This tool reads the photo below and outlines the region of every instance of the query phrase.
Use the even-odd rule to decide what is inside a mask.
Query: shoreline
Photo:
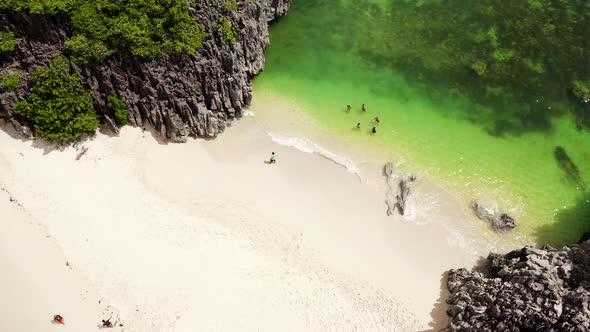
[[[333,325],[344,330],[360,326],[392,330],[425,330],[446,325],[445,305],[441,295],[445,271],[454,267],[472,265],[479,255],[456,246],[456,239],[442,223],[412,224],[385,215],[383,181],[380,190],[375,179],[361,182],[344,168],[316,154],[310,154],[273,143],[257,114],[233,124],[221,137],[210,141],[192,140],[185,144],[159,142],[138,128],[124,127],[117,138],[101,135],[80,145],[89,149],[78,161],[76,148],[45,152],[28,141],[13,140],[4,130],[0,134],[5,171],[0,182],[21,198],[23,205],[49,230],[67,257],[120,314],[128,331],[163,330],[185,331],[196,326],[204,328],[250,326],[287,329],[316,329]],[[263,162],[271,151],[277,151],[278,165],[267,165]],[[235,321],[224,325],[229,314]]]
[[[435,223],[445,226],[449,232],[457,233],[475,244],[467,250],[477,250],[479,255],[486,256],[490,252],[505,252],[530,244],[541,245],[546,244],[533,241],[530,234],[521,234],[514,231],[506,234],[497,234],[489,224],[477,219],[469,204],[474,198],[454,190],[450,183],[437,181],[430,173],[419,168],[405,159],[397,156],[388,147],[370,144],[363,141],[355,142],[332,133],[324,128],[292,101],[267,91],[258,91],[251,110],[258,108],[255,118],[257,125],[269,131],[273,130],[296,141],[304,141],[304,145],[300,150],[308,150],[310,146],[317,146],[340,160],[352,163],[354,171],[362,175],[362,182],[376,190],[384,190],[383,165],[389,161],[394,163],[396,173],[417,175],[419,181],[413,186],[409,201],[417,206],[413,209],[419,215],[412,218],[402,218],[404,222],[424,224]],[[492,202],[480,197],[484,204]]]
[[[555,163],[552,146],[563,145],[569,152],[572,145],[580,147],[589,134],[571,130],[574,125],[568,117],[562,117],[551,121],[556,131],[549,133],[530,133],[522,137],[522,144],[531,148],[520,154],[518,150],[519,137],[496,137],[485,134],[478,126],[467,121],[443,116],[444,105],[438,108],[430,104],[414,108],[408,106],[408,114],[404,113],[405,107],[396,104],[393,98],[390,115],[386,98],[371,100],[376,106],[365,113],[357,109],[351,112],[344,111],[345,100],[361,100],[357,95],[372,96],[367,92],[358,94],[345,83],[325,82],[316,94],[305,89],[315,82],[301,79],[294,73],[287,72],[284,76],[269,74],[254,83],[257,99],[284,100],[294,112],[282,112],[286,114],[300,113],[293,117],[304,126],[323,131],[342,141],[327,147],[336,151],[345,151],[363,158],[367,153],[362,150],[372,150],[371,154],[403,160],[405,169],[421,171],[422,175],[430,177],[432,183],[450,193],[464,204],[467,211],[471,201],[476,200],[488,206],[498,205],[499,209],[516,219],[519,226],[511,232],[512,239],[506,241],[506,237],[494,237],[504,245],[520,246],[531,243],[548,244],[558,247],[575,242],[588,226],[582,221],[587,207],[583,193],[570,185],[566,174]],[[377,135],[371,135],[366,126],[374,115],[382,115],[382,127]],[[576,149],[576,155],[571,157],[578,166],[584,165],[588,155]],[[363,123],[363,131],[352,127],[358,121]],[[581,167],[582,178],[587,174]],[[493,232],[489,232],[488,237],[493,239]],[[488,231],[482,227],[482,232]]]

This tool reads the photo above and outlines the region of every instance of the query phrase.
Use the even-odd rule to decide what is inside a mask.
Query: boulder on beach
[[[500,233],[505,233],[515,228],[516,226],[516,222],[514,218],[505,213],[500,212],[497,208],[493,207],[485,207],[480,203],[476,201],[471,201],[471,207],[477,217],[483,221],[490,222],[494,230]]]
[[[564,247],[560,251],[547,246],[539,248],[529,247],[513,251],[505,255],[490,254],[480,271],[469,271],[465,269],[450,270],[448,280],[449,295],[447,313],[451,321],[445,332],[462,331],[590,331],[590,240],[581,244]]]

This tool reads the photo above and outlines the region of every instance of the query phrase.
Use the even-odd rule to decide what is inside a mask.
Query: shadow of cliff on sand
[[[20,141],[24,143],[29,143],[34,148],[43,150],[44,155],[48,154],[54,151],[63,151],[66,146],[52,144],[42,139],[37,138],[33,137],[29,137],[17,131],[12,124],[9,123],[4,120],[0,119],[0,130],[6,133],[12,138]]]
[[[432,310],[430,314],[432,319],[432,320],[429,324],[430,329],[419,331],[422,332],[434,332],[439,331],[446,327],[450,323],[446,312],[448,308],[447,300],[449,297],[449,293],[447,285],[448,279],[448,272],[445,271],[441,276],[441,284],[440,288],[439,297],[437,301],[434,305]]]
[[[560,211],[555,215],[555,220],[552,224],[543,225],[537,228],[534,234],[537,239],[536,243],[543,244],[548,244],[554,247],[558,248],[565,245],[578,242],[584,232],[590,231],[590,192],[584,192],[577,200],[574,206]],[[564,229],[568,231],[568,236],[558,236],[564,233]]]
[[[89,149],[84,147],[85,143],[92,141],[96,138],[96,135],[85,134],[70,142],[66,143],[55,143],[39,137],[32,136],[28,136],[18,130],[10,123],[4,120],[0,119],[0,129],[14,139],[31,145],[33,148],[43,150],[43,154],[46,155],[52,152],[57,151],[62,152],[69,148],[73,148],[83,154]],[[112,138],[118,137],[118,134],[114,132],[106,126],[101,126],[98,130],[99,133]]]
[[[34,148],[43,150],[43,154],[48,154],[54,151],[65,151],[66,149],[71,147],[77,150],[83,149],[83,145],[88,142],[92,141],[98,136],[95,134],[93,135],[85,134],[70,142],[66,143],[54,143],[38,137],[30,136],[30,137],[16,129],[11,123],[3,119],[0,119],[0,130],[6,133],[12,138],[20,141],[24,143],[29,143]],[[148,123],[147,123],[140,127],[130,126],[141,131],[142,138],[150,137],[156,142],[161,145],[167,145],[174,142],[161,135],[161,133]],[[110,138],[118,138],[120,134],[114,131],[106,125],[103,124],[98,128],[97,133],[99,133]],[[217,136],[213,137],[197,137],[189,135],[186,140],[199,140],[210,141],[214,140]],[[128,124],[123,127],[129,126]]]
[[[153,140],[157,142],[158,144],[163,145],[167,145],[170,143],[165,139],[163,139],[159,132],[152,126],[149,124],[145,124],[141,127],[142,135],[146,134],[144,133],[149,133]]]

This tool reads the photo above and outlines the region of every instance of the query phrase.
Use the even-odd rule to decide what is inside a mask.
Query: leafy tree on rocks
[[[127,113],[128,113],[126,106],[122,99],[118,97],[114,91],[111,91],[108,97],[107,107],[113,112],[115,120],[117,124],[122,125],[126,124],[128,121]]]
[[[15,49],[17,42],[14,36],[14,32],[6,32],[0,31],[0,53],[12,51]]]
[[[186,53],[192,56],[202,45],[202,41],[207,35],[203,25],[198,22],[198,18],[190,14],[186,0],[145,0],[139,1],[117,0],[4,0],[0,5],[0,10],[4,9],[24,11],[34,14],[41,14],[52,15],[60,13],[66,14],[69,18],[74,32],[73,38],[66,42],[66,46],[71,54],[71,59],[78,63],[86,63],[92,61],[99,61],[112,54],[118,54],[122,56],[137,56],[149,58],[162,56],[170,52],[175,53]]]
[[[16,73],[12,74],[6,74],[0,75],[0,84],[8,91],[12,91],[17,88],[20,81],[21,77],[20,73]]]
[[[17,114],[25,118],[32,123],[37,134],[41,137],[60,142],[68,142],[86,133],[93,134],[99,125],[99,121],[93,109],[92,99],[89,93],[82,85],[80,79],[77,75],[70,72],[69,61],[64,57],[60,56],[53,59],[52,63],[46,68],[38,68],[32,74],[33,85],[26,100],[15,103],[14,109]]]

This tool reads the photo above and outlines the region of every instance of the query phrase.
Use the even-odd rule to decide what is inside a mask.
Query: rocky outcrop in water
[[[507,214],[499,212],[496,208],[488,208],[475,201],[471,202],[471,206],[476,216],[483,221],[490,222],[494,230],[501,233],[505,233],[515,228],[516,226],[516,220]]]
[[[383,172],[386,177],[386,181],[388,186],[388,192],[386,193],[387,215],[392,215],[397,208],[399,214],[403,216],[405,212],[407,200],[410,194],[410,184],[416,180],[416,177],[412,175],[398,176],[393,172],[393,163],[389,162],[385,164]]]
[[[197,0],[195,8],[190,8],[192,14],[197,16],[209,34],[197,56],[178,55],[150,61],[134,57],[125,59],[109,58],[99,64],[73,65],[73,69],[79,74],[85,87],[89,89],[94,100],[95,109],[108,126],[117,131],[113,116],[106,106],[108,94],[113,90],[124,100],[128,107],[129,124],[136,126],[150,124],[162,137],[177,142],[185,142],[189,136],[214,137],[220,133],[235,119],[241,117],[243,107],[250,104],[252,99],[251,79],[263,69],[265,63],[263,51],[269,44],[268,22],[286,13],[291,0],[276,0],[238,1],[238,10],[229,13],[220,11],[214,0]],[[0,73],[19,73],[25,78],[15,91],[0,91],[0,117],[8,121],[23,134],[30,135],[31,131],[25,120],[14,115],[12,107],[14,102],[25,97],[30,86],[26,79],[36,67],[49,65],[50,60],[64,52],[64,43],[71,35],[71,29],[61,16],[38,16],[15,12],[9,12],[0,19],[2,24],[12,26],[20,40],[15,51],[0,55]],[[222,15],[229,18],[236,32],[237,41],[232,45],[224,43],[222,33],[214,26]]]
[[[492,223],[492,227],[498,232],[503,233],[505,233],[515,228],[516,228],[516,221],[510,216],[504,213],[501,213],[498,217],[494,219]]]
[[[590,241],[570,246],[558,250],[547,246],[540,248],[526,247],[520,250],[513,251],[505,255],[489,254],[482,271],[471,272],[463,269],[449,271],[448,286],[450,293],[448,314],[451,323],[444,331],[590,331]]]

